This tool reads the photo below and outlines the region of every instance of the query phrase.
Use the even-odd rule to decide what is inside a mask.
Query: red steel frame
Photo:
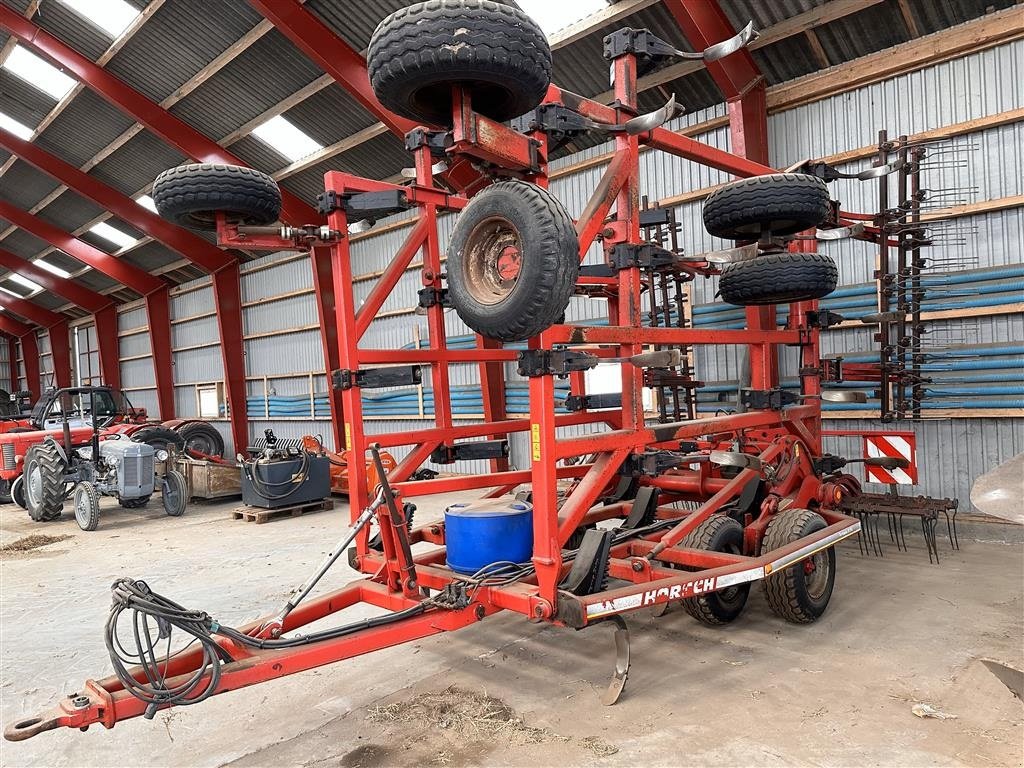
[[[50,311],[27,300],[0,294],[0,308],[13,312],[46,330],[50,343],[55,383],[57,387],[71,387],[71,373],[69,333],[68,323],[64,316]]]
[[[326,288],[329,275],[335,300],[338,366],[349,371],[382,364],[429,365],[435,403],[434,427],[395,433],[367,434],[358,385],[341,391],[344,445],[355,456],[363,456],[370,445],[413,447],[388,478],[401,499],[499,486],[492,497],[524,483],[533,487],[533,576],[503,587],[480,585],[465,608],[437,609],[343,637],[282,650],[256,650],[219,638],[236,661],[224,666],[217,692],[230,690],[471,624],[502,608],[530,617],[578,629],[605,617],[766,577],[858,532],[860,523],[834,510],[843,497],[857,487],[840,479],[824,483],[811,463],[822,452],[818,377],[805,374],[803,405],[666,424],[645,424],[638,370],[622,365],[622,408],[597,412],[555,413],[553,374],[529,378],[530,417],[508,419],[491,395],[485,423],[455,425],[448,396],[448,366],[474,362],[492,377],[519,354],[487,342],[467,350],[447,349],[442,305],[428,307],[429,347],[410,351],[360,348],[361,338],[417,253],[423,252],[423,285],[440,289],[442,269],[437,220],[440,211],[462,209],[468,199],[435,186],[428,148],[415,149],[416,183],[400,189],[420,215],[401,248],[360,307],[355,302],[347,214],[340,208],[328,214],[328,227],[337,234],[315,245],[321,265],[329,255],[330,270],[316,270],[318,290]],[[674,519],[682,514],[670,502],[695,501],[701,504],[662,532],[638,537],[614,545],[608,573],[630,585],[582,597],[558,589],[568,569],[561,550],[578,526],[627,515],[629,501],[595,506],[617,479],[628,455],[650,448],[678,449],[680,441],[696,441],[702,450],[740,447],[778,470],[769,477],[770,492],[757,519],[746,519],[744,555],[711,552],[678,546],[689,531],[734,499],[758,471],[746,467],[730,477],[706,460],[637,481],[659,490],[657,516]],[[626,268],[608,280],[610,324],[606,327],[555,325],[528,341],[530,350],[573,344],[601,357],[627,357],[651,345],[743,344],[751,347],[752,387],[765,390],[778,384],[777,353],[779,345],[800,345],[805,366],[818,365],[818,331],[806,322],[811,302],[792,305],[789,326],[779,330],[758,312],[749,314],[754,322],[745,331],[641,326],[642,277],[639,268]],[[355,564],[367,577],[335,592],[299,605],[282,623],[285,634],[362,601],[391,611],[414,607],[424,599],[420,587],[442,590],[457,577],[444,566],[444,526],[436,523],[413,529],[408,540],[435,546],[409,560],[400,527],[378,511],[383,551],[369,549],[367,528],[357,538]],[[577,225],[581,260],[599,234],[606,250],[620,243],[640,243],[638,150],[641,143],[745,177],[773,170],[763,165],[658,128],[636,137],[616,133],[616,153]],[[532,465],[517,472],[501,466],[489,474],[410,480],[436,447],[463,439],[529,433]],[[18,740],[58,726],[114,725],[117,721],[143,714],[147,705],[126,692],[116,677],[84,685],[85,704],[68,701],[40,717],[14,724],[5,735]],[[606,107],[551,86],[546,98],[604,123],[621,124],[636,113],[636,60],[628,54],[615,60],[616,108]],[[514,168],[529,166],[512,148],[524,146],[516,134],[500,126],[473,134],[464,121],[484,119],[470,111],[467,94],[454,100],[455,152],[469,151],[477,158],[504,156]],[[768,553],[759,544],[769,519],[786,506],[817,509],[827,522],[826,529]],[[329,171],[324,186],[340,195],[396,189],[392,184]],[[220,245],[278,249],[295,245],[273,236],[250,236],[220,221]],[[362,461],[350,462],[352,522],[369,503]],[[176,655],[167,665],[167,676],[186,675],[199,663],[199,650]],[[604,425],[605,431],[568,438],[561,431],[576,425]],[[562,459],[593,455],[589,462],[560,466]],[[694,264],[695,274],[715,274],[712,264]],[[267,625],[258,621],[243,630],[258,635]],[[570,481],[570,491],[559,501],[558,484]],[[546,185],[543,172],[525,176]]]

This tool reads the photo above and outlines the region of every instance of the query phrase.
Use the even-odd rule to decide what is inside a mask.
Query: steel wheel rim
[[[37,464],[30,465],[29,478],[29,482],[27,483],[26,492],[29,502],[32,507],[36,507],[41,504],[42,492],[41,486],[42,486],[41,470]]]
[[[820,599],[824,594],[827,588],[830,572],[829,550],[822,550],[803,561],[799,567],[803,566],[806,590],[809,597],[814,600]]]
[[[75,517],[80,526],[85,526],[89,524],[90,510],[90,506],[87,492],[82,489],[78,489],[75,493],[74,503]]]
[[[475,301],[482,305],[491,306],[501,303],[512,293],[522,272],[522,241],[516,229],[509,220],[500,216],[491,216],[476,225],[467,237],[464,253],[464,272],[467,291]]]

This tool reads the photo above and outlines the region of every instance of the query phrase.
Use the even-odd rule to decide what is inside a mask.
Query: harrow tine
[[[609,685],[602,698],[602,705],[609,706],[615,704],[619,698],[626,684],[630,663],[630,648],[628,627],[620,615],[609,617],[616,625],[614,638],[616,653],[615,668],[614,673]]]

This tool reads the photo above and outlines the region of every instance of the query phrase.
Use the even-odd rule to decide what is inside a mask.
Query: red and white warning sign
[[[889,484],[913,485],[918,483],[918,473],[916,463],[916,435],[908,431],[896,433],[875,433],[863,435],[864,458],[885,457],[903,457],[910,463],[906,469],[897,468],[890,470],[874,466],[865,466],[867,481]]]

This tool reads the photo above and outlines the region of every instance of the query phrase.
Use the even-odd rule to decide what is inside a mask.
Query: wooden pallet
[[[241,506],[232,511],[232,519],[242,519],[260,524],[282,517],[295,517],[307,513],[334,509],[335,504],[331,497],[323,500],[309,503],[271,509],[267,509],[251,506]]]

